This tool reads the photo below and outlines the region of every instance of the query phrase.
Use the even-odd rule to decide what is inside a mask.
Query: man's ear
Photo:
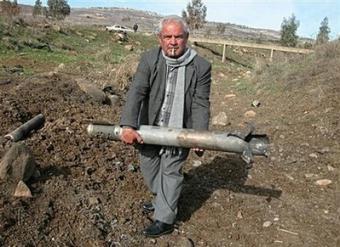
[[[162,40],[161,37],[161,33],[158,33],[157,36],[158,41],[160,44]]]

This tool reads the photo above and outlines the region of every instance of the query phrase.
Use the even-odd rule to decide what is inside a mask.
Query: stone
[[[19,182],[16,188],[14,193],[14,197],[22,197],[31,198],[32,196],[32,194],[29,188],[23,181],[19,181]]]
[[[318,158],[318,155],[316,153],[312,153],[308,155],[310,156],[308,157],[314,158]]]
[[[228,120],[227,116],[225,112],[220,112],[217,116],[213,117],[212,122],[213,126],[214,125],[226,126],[228,124]]]
[[[194,160],[192,166],[194,167],[198,167],[202,165],[202,161],[198,160]]]
[[[88,200],[90,206],[92,206],[96,205],[100,203],[100,200],[96,197],[90,197]]]
[[[125,50],[132,51],[133,51],[133,46],[131,45],[126,45],[124,46]]]
[[[119,96],[115,95],[108,95],[109,101],[110,101],[110,105],[115,106],[116,106],[119,101]]]
[[[65,64],[64,63],[60,63],[55,69],[54,71],[55,73],[59,73],[59,72],[64,70],[65,68]]]
[[[97,102],[103,104],[109,104],[110,101],[105,93],[94,85],[87,82],[83,80],[77,80],[77,83],[81,90],[90,96]]]
[[[326,186],[332,183],[332,181],[328,179],[319,179],[321,180],[317,180],[315,183],[320,186]]]
[[[16,184],[20,181],[27,182],[35,172],[36,166],[35,160],[33,156],[30,151],[23,143],[19,142],[20,143],[14,143],[10,149],[6,153],[0,163],[0,180],[12,182]]]
[[[264,225],[262,226],[266,228],[271,226],[272,224],[272,222],[270,221],[266,221],[262,224]]]
[[[236,95],[234,94],[227,94],[224,96],[224,100],[225,99],[236,97]]]
[[[179,237],[176,243],[176,246],[181,247],[194,247],[194,244],[192,240],[186,237]]]
[[[11,83],[11,79],[7,79],[3,80],[0,80],[0,85],[3,85]]]
[[[329,171],[334,171],[335,169],[333,166],[329,165],[327,165],[328,172]]]
[[[311,178],[317,176],[316,174],[311,173],[307,173],[306,175],[305,173],[305,178]]]
[[[52,29],[56,32],[61,32],[61,27],[58,25],[54,24],[53,26],[52,24]]]
[[[246,112],[245,111],[244,116],[248,118],[252,118],[256,116],[256,112],[255,112],[251,110],[250,110]]]
[[[254,100],[251,105],[254,107],[259,107],[261,105],[260,101],[256,100]]]
[[[135,172],[136,170],[135,166],[133,164],[129,164],[127,170],[130,172]]]
[[[323,148],[318,152],[321,154],[329,153],[330,152],[330,148],[329,147],[325,147]]]

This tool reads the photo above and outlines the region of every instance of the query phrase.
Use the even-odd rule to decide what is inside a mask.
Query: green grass
[[[97,69],[103,69],[110,64],[113,65],[123,62],[129,54],[138,54],[143,51],[154,46],[157,42],[155,36],[147,36],[140,33],[129,34],[128,41],[121,44],[116,41],[115,34],[103,31],[95,27],[73,27],[69,29],[62,29],[61,33],[51,29],[45,30],[37,28],[16,26],[13,26],[9,34],[3,41],[4,33],[4,25],[0,21],[0,65],[15,63],[20,61],[19,54],[24,59],[30,59],[36,62],[36,64],[44,64],[45,69],[49,66],[52,68],[61,63],[75,67],[80,64],[86,63]],[[50,51],[46,48],[40,49],[32,48],[27,44],[49,45]],[[131,44],[135,47],[133,52],[129,51],[124,48],[125,44]],[[41,68],[38,66],[26,69],[32,73]]]
[[[246,95],[251,95],[255,94],[256,90],[255,86],[250,80],[246,79],[242,79],[236,82],[232,82],[235,84],[231,87],[233,88],[238,92],[243,94]]]

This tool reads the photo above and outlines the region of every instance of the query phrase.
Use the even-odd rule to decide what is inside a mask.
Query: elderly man
[[[198,130],[208,130],[210,111],[210,104],[209,100],[211,79],[211,64],[197,54],[192,48],[187,47],[189,32],[187,25],[183,20],[177,17],[170,17],[160,20],[158,38],[160,46],[143,54],[127,96],[127,100],[123,110],[120,124],[123,128],[121,139],[128,144],[138,143],[143,144],[142,138],[136,131],[140,125],[148,125],[163,126],[175,128],[190,128]],[[154,237],[173,232],[177,211],[177,204],[181,193],[183,180],[182,166],[187,158],[190,150],[185,148],[165,147],[144,144],[140,145],[140,166],[146,184],[155,197],[152,203],[144,203],[143,210],[149,212],[154,211],[154,222],[143,231],[144,236]],[[201,156],[204,150],[195,147],[194,151]]]

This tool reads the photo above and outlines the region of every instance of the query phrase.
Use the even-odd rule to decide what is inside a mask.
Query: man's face
[[[184,54],[186,48],[188,37],[188,35],[184,32],[183,27],[180,23],[174,22],[169,22],[164,24],[163,28],[160,33],[158,38],[159,40],[160,45],[166,56],[173,58],[177,58]]]

